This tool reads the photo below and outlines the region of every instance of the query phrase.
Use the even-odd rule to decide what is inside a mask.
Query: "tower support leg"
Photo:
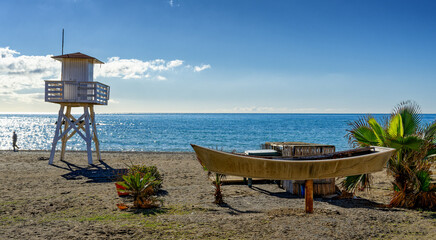
[[[87,147],[88,163],[89,164],[93,164],[92,157],[92,150],[91,146],[92,142],[92,139],[90,131],[90,122],[89,107],[87,106],[84,107],[85,123],[85,139]]]
[[[60,160],[64,160],[65,158],[65,154],[66,144],[69,138],[68,139],[68,134],[64,134],[62,138],[62,142],[61,155]],[[71,116],[71,106],[67,106],[66,114],[66,117],[70,118]],[[64,132],[67,131],[67,130],[69,126],[69,121],[65,121],[64,130]]]
[[[65,159],[66,144],[69,139],[77,133],[86,143],[87,149],[88,164],[93,164],[92,155],[92,142],[94,141],[96,148],[97,156],[100,161],[101,159],[99,145],[96,126],[95,119],[94,109],[92,104],[82,105],[84,112],[80,118],[76,119],[71,113],[71,107],[79,107],[77,106],[66,103],[61,105],[59,112],[58,119],[56,126],[55,134],[53,140],[52,147],[49,160],[49,164],[53,164],[53,161],[58,141],[61,140],[62,142],[61,156],[61,160]],[[65,122],[65,124],[62,132],[62,122]],[[69,134],[70,130],[73,131]],[[64,114],[64,112],[66,106],[66,110]]]
[[[95,115],[93,105],[91,105],[90,108],[91,119],[93,130],[93,139],[95,146],[98,160],[101,160],[101,158],[99,146],[99,142],[97,132],[96,124],[95,119]]]
[[[58,139],[60,134],[62,123],[63,118],[64,114],[63,114],[65,106],[61,104],[60,110],[59,111],[57,123],[55,133],[53,140],[52,147],[49,160],[49,164],[53,164],[53,161],[55,153],[57,143],[59,139]]]

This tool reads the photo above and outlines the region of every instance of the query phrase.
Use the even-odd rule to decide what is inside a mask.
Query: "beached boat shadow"
[[[353,199],[329,199],[315,196],[314,200],[316,201],[323,202],[340,207],[345,208],[363,208],[384,211],[403,211],[402,209],[392,208],[387,207],[380,203],[361,198]],[[295,195],[291,194],[287,192],[271,192],[267,190],[257,187],[253,186],[252,189],[261,193],[272,196],[282,198],[286,198],[290,199],[295,198],[305,198]]]
[[[252,186],[251,190],[252,189],[260,193],[266,194],[267,195],[276,197],[281,198],[289,198],[287,199],[296,198],[302,198],[296,195],[293,195],[285,191],[273,192],[260,188],[256,186]]]
[[[322,202],[328,203],[342,208],[363,208],[375,210],[386,211],[404,211],[404,210],[396,208],[390,208],[383,204],[366,199],[362,198],[350,199],[330,199],[318,198],[315,200]]]
[[[231,215],[236,215],[255,213],[262,213],[259,211],[255,211],[251,210],[243,211],[235,208],[226,203],[220,203],[222,204],[217,204],[221,207],[226,208],[228,209],[228,213]]]
[[[120,180],[122,175],[127,173],[128,169],[117,169],[113,168],[103,161],[99,159],[99,164],[93,164],[83,167],[73,164],[64,160],[60,161],[66,165],[62,166],[53,164],[52,166],[66,170],[71,172],[61,175],[61,176],[68,180],[72,180],[89,179],[85,182],[91,183],[112,182]]]
[[[436,219],[436,213],[431,213],[428,215],[423,216],[424,218],[431,219]]]

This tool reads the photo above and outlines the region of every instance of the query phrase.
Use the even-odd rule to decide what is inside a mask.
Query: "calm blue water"
[[[350,148],[348,141],[345,137],[348,122],[356,120],[363,115],[353,114],[97,114],[96,117],[98,133],[101,144],[101,150],[122,151],[192,151],[189,143],[231,151],[232,150],[243,151],[249,149],[259,149],[261,144],[268,141],[297,141],[335,145],[338,151]],[[0,114],[0,150],[12,149],[12,130],[18,131],[18,144],[22,149],[37,150],[46,150],[51,149],[51,145],[54,134],[57,115],[45,114]],[[87,150],[84,142],[77,134],[67,142],[67,150]],[[436,119],[436,114],[424,114],[422,123],[430,123]],[[384,115],[373,115],[381,119]]]

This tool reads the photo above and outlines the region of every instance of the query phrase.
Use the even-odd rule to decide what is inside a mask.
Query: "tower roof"
[[[86,59],[90,59],[94,62],[92,63],[104,64],[103,62],[95,58],[84,54],[79,52],[75,53],[65,54],[64,55],[54,56],[51,58],[58,60],[58,61],[62,61],[62,59],[67,58],[73,58]]]

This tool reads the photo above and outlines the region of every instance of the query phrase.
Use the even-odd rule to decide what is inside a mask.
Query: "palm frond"
[[[436,139],[436,121],[435,121],[431,124],[426,126],[423,131],[423,138],[432,142],[434,142]]]
[[[378,145],[379,141],[377,137],[374,133],[372,129],[367,127],[360,127],[362,128],[355,129],[355,130],[350,133],[352,133],[354,138],[360,146],[367,146]]]
[[[408,136],[403,138],[401,137],[400,137],[389,139],[389,143],[390,147],[392,147],[398,150],[419,150],[423,143],[423,140],[420,138],[416,136]]]
[[[419,127],[422,119],[421,110],[418,104],[413,101],[409,100],[408,101],[404,101],[402,102],[394,108],[392,115],[395,115],[400,114],[402,118],[404,130],[404,136],[415,134]]]
[[[368,189],[370,188],[371,176],[370,174],[360,174],[362,175],[347,176],[341,183],[341,184],[344,190],[348,192],[353,193],[357,190],[364,191],[362,190]]]
[[[403,137],[404,135],[404,129],[402,121],[402,118],[400,114],[397,114],[392,117],[389,123],[387,131],[390,137],[396,138],[399,137]]]
[[[420,184],[419,189],[422,191],[428,192],[430,188],[431,180],[431,176],[429,172],[429,171],[422,170],[416,173],[417,179],[418,179]]]
[[[357,120],[356,121],[348,122],[349,128],[350,129],[346,129],[347,133],[345,137],[348,138],[348,141],[351,147],[356,147],[374,145],[373,143],[378,141],[377,140],[374,134],[368,133],[366,132],[372,132],[372,131],[369,124],[368,123],[368,119],[372,117],[368,115],[368,116],[361,117]],[[363,140],[366,139],[367,141]]]
[[[377,122],[375,118],[370,118],[369,120],[368,118],[368,123],[373,131],[376,137],[377,137],[378,143],[377,145],[382,146],[386,146],[386,133],[382,126]]]
[[[426,155],[425,158],[430,160],[430,161],[436,157],[435,154],[436,156],[436,148],[433,148],[428,150]]]

